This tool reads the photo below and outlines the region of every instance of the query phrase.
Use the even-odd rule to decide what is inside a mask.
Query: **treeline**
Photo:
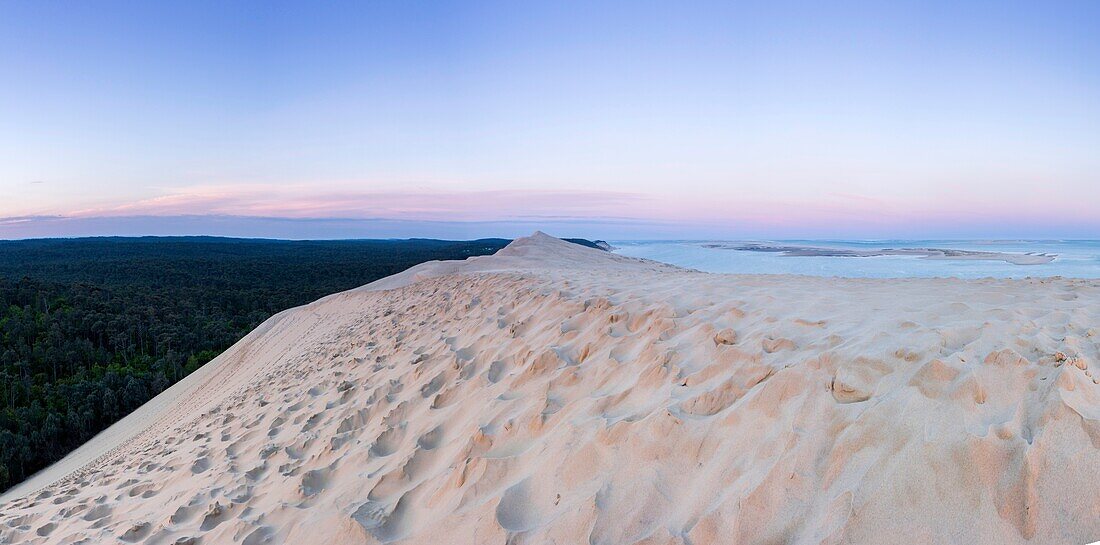
[[[456,242],[429,240],[381,241],[319,241],[297,242],[186,237],[172,238],[107,238],[0,242],[0,490],[6,489],[57,460],[202,365],[274,313],[393,274],[423,261],[491,254],[509,242],[502,239]]]

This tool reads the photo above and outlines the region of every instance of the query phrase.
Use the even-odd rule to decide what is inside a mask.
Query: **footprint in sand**
[[[194,461],[191,467],[191,472],[194,474],[198,474],[202,473],[206,471],[211,467],[211,463],[208,457],[204,456]]]
[[[215,501],[209,508],[204,516],[199,530],[208,531],[229,519],[231,514],[229,507],[222,506],[220,502]]]
[[[38,528],[35,533],[40,537],[44,537],[49,536],[51,532],[58,526],[54,522],[50,522]]]
[[[370,453],[375,456],[384,457],[393,454],[399,446],[405,432],[403,427],[390,427],[381,433],[370,448]]]
[[[131,527],[118,538],[125,542],[133,543],[142,540],[150,533],[151,525],[147,522],[142,522]]]

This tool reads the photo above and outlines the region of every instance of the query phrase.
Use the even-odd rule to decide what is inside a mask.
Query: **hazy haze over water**
[[[1100,278],[1100,241],[970,241],[916,240],[846,241],[785,240],[780,242],[766,241],[750,241],[754,243],[766,242],[779,246],[807,247],[865,251],[892,248],[929,248],[1019,254],[1052,254],[1058,256],[1049,263],[1034,265],[1016,265],[1002,261],[984,260],[952,260],[926,259],[910,256],[845,257],[823,256],[785,256],[776,252],[749,251],[709,247],[716,242],[725,243],[730,241],[612,241],[618,254],[645,258],[709,272],[728,273],[798,274],[828,276],[878,278],[901,277],[958,277],[962,278],[1005,277],[1010,278],[1058,276],[1088,278]]]

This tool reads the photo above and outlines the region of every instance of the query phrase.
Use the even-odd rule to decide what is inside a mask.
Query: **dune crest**
[[[493,256],[424,264],[389,278],[278,314],[202,369],[0,500],[0,542],[40,544],[87,542],[160,543],[573,543],[618,544],[966,542],[970,543],[1083,542],[1100,540],[1100,325],[1100,282],[1080,280],[839,279],[705,274],[577,246],[540,233],[514,242]]]

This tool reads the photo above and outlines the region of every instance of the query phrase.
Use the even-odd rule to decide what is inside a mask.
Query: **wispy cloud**
[[[1048,209],[1013,207],[958,198],[945,203],[931,198],[918,202],[839,192],[779,200],[695,194],[658,195],[598,190],[459,190],[421,187],[404,190],[370,188],[369,184],[233,184],[190,186],[165,190],[155,197],[71,210],[51,210],[0,218],[0,238],[94,234],[209,234],[290,238],[326,238],[427,236],[441,238],[523,235],[537,229],[564,234],[610,238],[721,238],[725,237],[806,238],[935,238],[1005,236],[1069,236],[1094,239],[1099,228],[1094,218],[1064,212],[1051,219]]]
[[[405,220],[478,221],[548,217],[594,218],[620,215],[649,198],[638,194],[619,192],[571,190],[543,191],[496,190],[488,191],[437,191],[421,189],[406,191],[377,191],[348,188],[332,191],[320,191],[309,185],[285,185],[275,186],[248,184],[196,186],[171,190],[157,197],[93,208],[74,210],[65,214],[72,217],[153,216],[204,214],[290,218],[343,218],[356,219],[379,218]]]

